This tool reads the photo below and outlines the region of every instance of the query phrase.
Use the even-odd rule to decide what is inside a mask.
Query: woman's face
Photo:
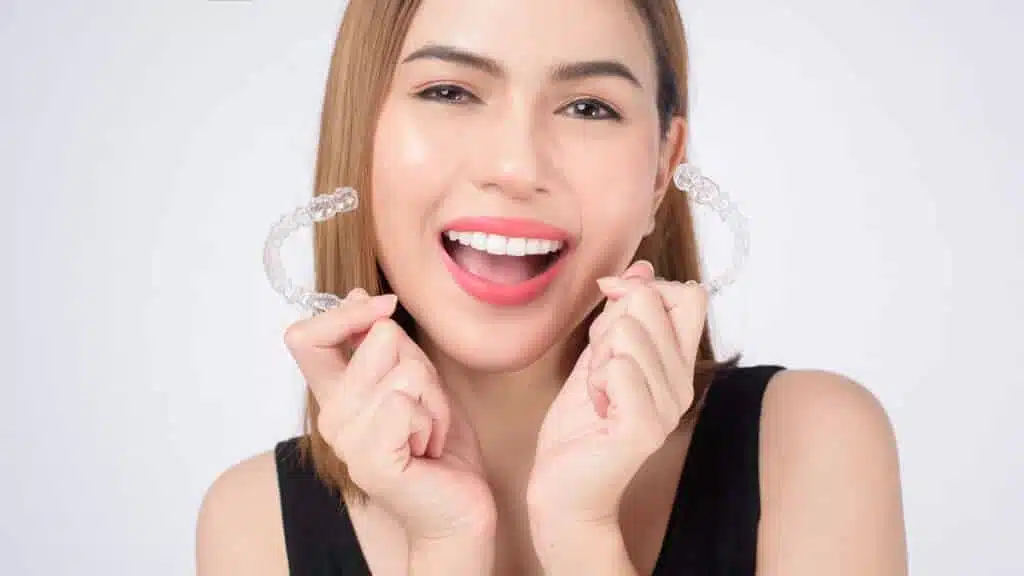
[[[447,355],[470,368],[488,371],[516,370],[531,364],[569,335],[600,300],[595,279],[623,271],[651,226],[682,131],[682,121],[677,119],[663,144],[656,105],[657,78],[654,54],[645,23],[629,2],[615,0],[424,0],[405,39],[389,93],[383,105],[374,143],[372,198],[380,264],[391,286],[426,336]]]

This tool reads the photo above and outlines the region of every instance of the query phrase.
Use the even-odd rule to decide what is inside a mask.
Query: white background
[[[343,7],[341,0],[97,2],[5,0],[0,4],[0,124],[2,383],[0,406],[0,574],[178,575],[192,573],[195,517],[204,490],[222,469],[299,431],[302,385],[280,336],[296,315],[268,288],[261,266],[262,242],[272,220],[309,198],[321,99],[330,49]],[[691,40],[693,96],[691,149],[694,161],[733,195],[752,221],[752,259],[739,283],[716,303],[712,316],[723,351],[742,350],[748,362],[836,370],[860,380],[880,397],[893,419],[901,450],[912,573],[924,575],[1007,575],[1024,573],[1020,552],[1024,511],[1021,411],[1022,237],[1024,180],[1019,167],[1024,99],[1020,75],[1022,5],[1018,2],[753,0],[682,1]],[[728,237],[702,217],[709,268],[725,264]],[[296,238],[289,256],[293,271],[308,270],[306,243]]]

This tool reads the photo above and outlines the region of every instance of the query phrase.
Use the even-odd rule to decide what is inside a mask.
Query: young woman
[[[319,225],[316,231],[317,290],[345,296],[342,306],[292,325],[284,338],[309,386],[307,433],[225,471],[205,497],[198,524],[199,576],[350,574],[487,574],[898,575],[906,571],[898,460],[890,424],[880,405],[863,387],[835,373],[716,361],[705,320],[708,295],[700,284],[700,261],[687,197],[672,184],[672,170],[686,159],[687,68],[685,36],[675,2],[667,0],[351,0],[339,33],[327,83],[316,175],[318,191],[353,185],[362,195],[362,208]]]

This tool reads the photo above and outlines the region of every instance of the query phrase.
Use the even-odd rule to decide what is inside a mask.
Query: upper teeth
[[[449,240],[492,254],[517,256],[532,255],[541,255],[555,252],[561,249],[563,245],[563,241],[527,238],[518,238],[480,232],[467,232],[449,231],[445,233]]]

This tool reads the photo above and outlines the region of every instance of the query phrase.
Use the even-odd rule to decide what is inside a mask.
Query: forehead
[[[427,44],[443,44],[478,53],[499,61],[511,71],[526,74],[563,62],[593,60],[618,60],[633,69],[645,87],[652,87],[655,76],[654,56],[646,24],[629,0],[423,0],[403,44],[402,57]]]

